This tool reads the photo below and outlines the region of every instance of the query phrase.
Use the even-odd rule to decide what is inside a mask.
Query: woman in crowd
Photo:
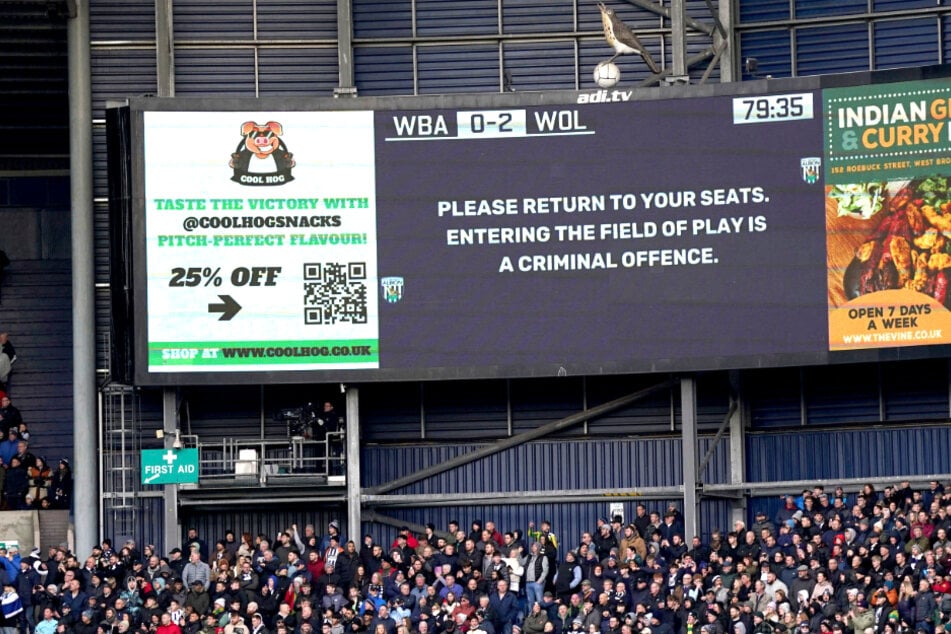
[[[69,461],[64,458],[59,461],[56,471],[52,474],[47,496],[51,499],[51,507],[57,509],[69,509],[72,495],[73,483]]]

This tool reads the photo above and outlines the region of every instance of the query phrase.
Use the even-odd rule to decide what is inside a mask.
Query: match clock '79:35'
[[[782,121],[802,120],[814,118],[813,96],[810,92],[792,94],[738,97],[733,98],[733,124],[739,124]]]

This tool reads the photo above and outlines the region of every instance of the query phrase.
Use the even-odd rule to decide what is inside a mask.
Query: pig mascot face
[[[278,149],[283,131],[281,124],[276,122],[271,121],[264,125],[260,125],[253,122],[247,122],[242,125],[241,130],[242,137],[245,137],[245,144],[248,150],[254,154],[258,159],[263,159]]]
[[[232,155],[228,166],[234,170],[233,181],[246,185],[281,185],[294,180],[290,170],[297,164],[282,139],[283,127],[279,122],[270,121],[263,125],[249,120],[241,125],[241,140]]]

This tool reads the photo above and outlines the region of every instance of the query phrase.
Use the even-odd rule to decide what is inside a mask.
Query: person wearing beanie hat
[[[333,519],[329,522],[328,527],[327,534],[321,539],[319,547],[321,553],[324,554],[331,545],[330,540],[332,538],[336,538],[338,542],[338,546],[347,542],[340,530],[340,524],[337,519]]]
[[[67,458],[62,458],[58,463],[57,468],[53,473],[51,477],[47,497],[51,502],[51,507],[55,509],[69,509],[73,488],[73,483],[70,464]]]

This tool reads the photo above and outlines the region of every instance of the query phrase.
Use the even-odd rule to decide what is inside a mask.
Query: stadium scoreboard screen
[[[951,84],[940,79],[832,87],[801,81],[759,83],[758,93],[656,89],[643,98],[622,89],[429,100],[202,101],[143,99],[132,100],[136,373],[137,384],[406,380],[702,370],[830,362],[880,349],[922,349],[951,343],[951,240]]]

